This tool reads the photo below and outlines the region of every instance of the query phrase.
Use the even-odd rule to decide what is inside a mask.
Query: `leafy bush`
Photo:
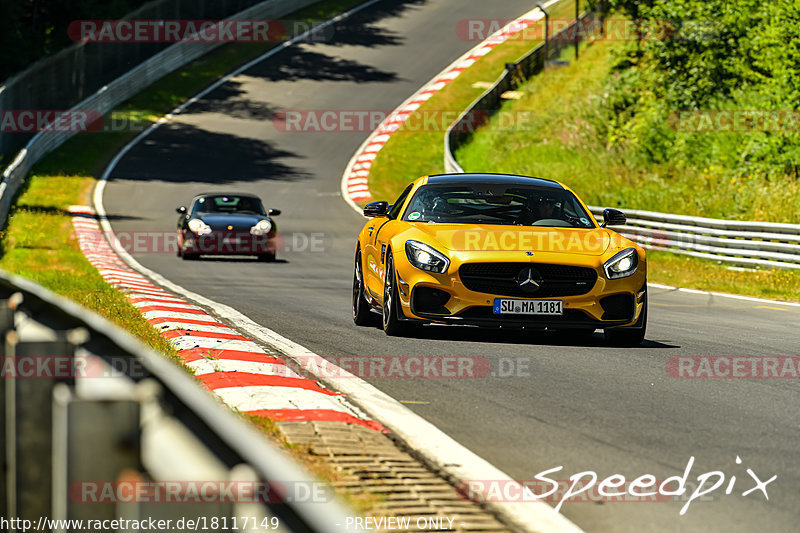
[[[793,113],[800,98],[800,14],[793,0],[739,0],[732,2],[725,0],[612,0],[611,5],[626,11],[644,29],[640,40],[633,42],[618,56],[615,68],[605,83],[594,125],[609,147],[621,148],[643,163],[661,163],[669,160],[699,167],[718,166],[733,177],[748,177],[758,172],[762,179],[797,178],[800,171],[800,122]],[[702,111],[713,117],[715,112],[748,111],[738,131],[695,131],[685,127],[680,118],[693,111]]]

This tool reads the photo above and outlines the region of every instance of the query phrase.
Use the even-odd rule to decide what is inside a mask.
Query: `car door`
[[[366,285],[372,296],[382,302],[383,294],[383,281],[385,273],[385,258],[386,244],[393,234],[392,227],[398,223],[397,219],[402,211],[402,207],[413,187],[413,183],[405,189],[392,206],[387,217],[377,217],[371,220],[367,228],[367,242],[365,246],[364,269],[364,274]]]

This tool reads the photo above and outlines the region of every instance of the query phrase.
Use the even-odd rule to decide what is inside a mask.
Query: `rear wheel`
[[[617,346],[638,346],[644,341],[646,332],[648,303],[646,291],[643,300],[643,309],[635,325],[629,327],[606,329],[604,331],[605,339],[611,344]]]
[[[276,259],[276,255],[273,253],[269,253],[265,254],[261,254],[256,257],[258,257],[258,261],[265,262],[274,262]]]
[[[184,252],[181,255],[181,256],[183,260],[196,260],[199,258],[199,254],[192,254]]]
[[[384,298],[382,310],[382,323],[384,332],[390,336],[400,336],[408,332],[410,328],[408,323],[403,322],[399,319],[400,315],[400,305],[396,283],[396,276],[394,268],[391,250],[386,250],[386,258],[384,288]]]
[[[370,306],[366,299],[361,262],[360,250],[356,254],[354,270],[352,301],[352,314],[354,323],[359,326],[371,326],[377,323],[377,315],[371,311]]]

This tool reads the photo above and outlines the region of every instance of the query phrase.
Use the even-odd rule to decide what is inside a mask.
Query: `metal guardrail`
[[[591,10],[580,16],[579,20],[574,22],[536,46],[515,63],[506,65],[506,69],[495,82],[464,110],[454,122],[447,129],[444,136],[444,166],[447,173],[464,173],[453,154],[453,150],[468,140],[477,128],[489,121],[491,115],[498,111],[504,101],[503,95],[507,92],[516,89],[521,82],[542,71],[547,61],[559,56],[563,50],[569,46],[573,40],[565,37],[576,31],[576,24],[584,22],[597,16]],[[564,0],[552,0],[539,5],[545,16],[545,20],[549,19],[546,10]]]
[[[105,319],[28,281],[0,270],[0,326],[2,357],[0,435],[3,481],[0,491],[0,517],[28,520],[35,525],[44,519],[111,520],[118,518],[172,520],[171,532],[203,528],[175,528],[177,519],[205,520],[206,530],[254,531],[259,530],[317,532],[346,530],[347,515],[326,486],[309,478],[262,434],[217,401],[186,372]],[[170,487],[158,500],[152,487]],[[6,531],[23,531],[23,524],[11,524]],[[64,527],[38,527],[56,532]]]
[[[222,45],[222,42],[200,42],[188,40],[170,46],[103,87],[95,93],[72,107],[73,110],[93,110],[104,115],[116,106],[130,98],[165,75]],[[16,156],[4,171],[0,185],[0,221],[5,221],[8,215],[12,200],[33,165],[45,155],[60,146],[77,133],[72,131],[39,131]],[[274,19],[303,8],[317,0],[267,0],[227,18],[226,20]]]
[[[661,250],[745,266],[790,269],[800,269],[800,225],[763,222],[733,221],[636,210],[624,210],[629,220],[618,232],[648,248]],[[496,82],[471,104],[447,130],[444,137],[444,166],[447,173],[464,173],[452,151],[467,141],[477,126],[488,121],[491,114],[499,110],[503,102],[502,94],[515,88],[522,77],[526,79],[542,70],[546,60],[557,57],[568,44],[569,39],[560,38],[563,32],[572,31],[572,25],[554,36],[549,42],[538,45],[521,59],[514,70],[507,69]],[[602,220],[603,207],[589,206],[594,215]],[[588,13],[580,18],[584,21],[595,14]],[[543,5],[546,10],[553,2]]]
[[[800,269],[800,225],[761,222],[733,221],[626,209],[627,224],[616,231],[648,248],[662,250],[739,265],[789,269]],[[602,219],[603,207],[589,206],[596,218]]]

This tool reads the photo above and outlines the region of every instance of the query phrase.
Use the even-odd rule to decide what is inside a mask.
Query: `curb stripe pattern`
[[[428,100],[455,79],[464,71],[499,45],[505,42],[516,33],[526,28],[543,17],[539,9],[534,9],[495,32],[477,46],[467,52],[422,87],[391,113],[381,123],[368,137],[352,158],[344,173],[342,192],[351,205],[357,202],[369,202],[372,198],[368,186],[368,178],[371,167],[378,153],[395,132],[399,130],[408,117]]]
[[[187,302],[155,285],[147,278],[131,268],[118,257],[105,238],[92,208],[85,206],[73,206],[69,208],[80,249],[108,284],[123,292],[149,323],[176,348],[181,359],[204,387],[217,395],[224,403],[244,413],[284,421],[340,422],[358,425],[378,431],[386,431],[381,424],[369,418],[346,400],[346,395],[327,389],[317,382],[303,377],[287,366],[284,361],[265,352],[262,347],[207,313],[201,307]]]

